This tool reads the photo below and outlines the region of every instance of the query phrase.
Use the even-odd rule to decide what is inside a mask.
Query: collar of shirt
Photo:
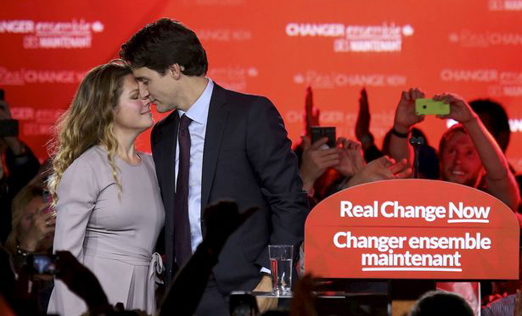
[[[185,114],[193,121],[201,124],[206,125],[208,117],[209,107],[214,85],[213,81],[209,78],[207,78],[208,82],[206,87],[204,91],[191,107],[185,112],[178,109],[178,113],[180,117]]]

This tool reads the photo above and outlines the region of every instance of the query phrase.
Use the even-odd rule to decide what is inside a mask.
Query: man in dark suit
[[[261,209],[230,237],[222,251],[198,310],[197,315],[228,315],[228,294],[235,290],[271,290],[268,250],[268,244],[292,244],[296,254],[303,237],[304,223],[308,210],[307,199],[299,177],[296,157],[292,152],[283,121],[275,107],[267,98],[243,94],[224,89],[205,77],[208,66],[206,54],[195,33],[176,21],[161,19],[146,26],[123,45],[120,55],[132,68],[139,85],[141,97],[149,98],[159,112],[174,111],[154,127],[151,137],[152,150],[166,213],[165,232],[165,244],[167,259],[167,276],[170,281],[177,267],[182,266],[201,241],[206,226],[200,214],[207,205],[222,199],[234,199],[242,210],[255,206]]]

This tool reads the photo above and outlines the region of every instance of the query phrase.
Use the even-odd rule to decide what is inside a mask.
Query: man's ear
[[[183,73],[182,72],[184,69],[184,67],[176,63],[176,64],[171,65],[169,68],[169,72],[172,77],[178,81]]]

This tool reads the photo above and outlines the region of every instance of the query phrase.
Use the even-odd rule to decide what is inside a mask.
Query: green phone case
[[[437,101],[430,99],[422,98],[424,99],[415,99],[415,109],[417,115],[446,115],[450,113],[450,108],[449,104],[444,103],[441,101]]]

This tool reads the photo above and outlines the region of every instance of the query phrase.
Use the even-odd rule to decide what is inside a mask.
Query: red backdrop
[[[445,91],[458,93],[469,100],[480,97],[489,97],[502,102],[511,118],[512,138],[507,154],[512,164],[518,171],[522,171],[521,133],[522,129],[522,112],[519,105],[522,100],[522,0],[423,0],[371,1],[321,0],[256,1],[250,0],[186,0],[112,1],[3,0],[0,15],[0,88],[4,88],[14,116],[21,121],[21,138],[30,145],[41,159],[47,158],[45,146],[56,118],[68,107],[77,86],[86,71],[117,56],[120,45],[145,24],[164,16],[179,20],[196,31],[207,50],[210,64],[208,76],[223,86],[244,92],[266,95],[275,103],[285,120],[291,139],[297,141],[303,130],[302,116],[306,86],[311,85],[314,90],[315,104],[321,111],[321,125],[337,126],[339,136],[353,137],[360,89],[367,86],[372,114],[371,129],[380,145],[382,137],[392,124],[394,111],[401,91],[410,87],[421,87],[429,96]],[[428,140],[435,145],[446,127],[445,122],[430,117],[420,126],[428,135]],[[148,131],[139,138],[139,149],[149,151]]]

